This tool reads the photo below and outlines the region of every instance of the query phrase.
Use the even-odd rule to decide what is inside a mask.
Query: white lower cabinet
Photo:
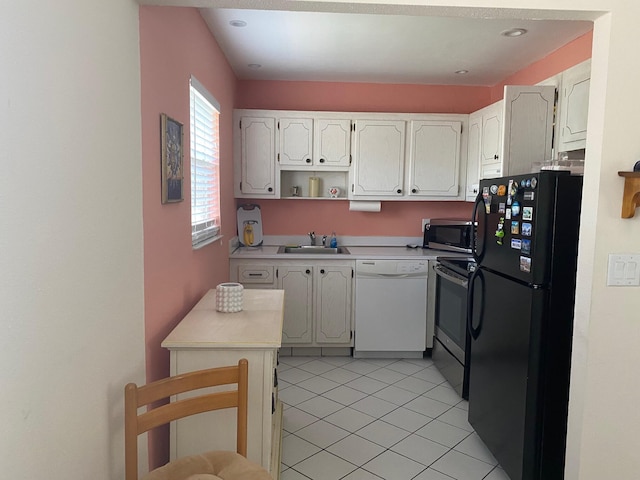
[[[282,338],[282,345],[288,347],[353,347],[353,279],[354,265],[352,261],[291,260],[281,261],[273,261],[261,260],[258,264],[248,260],[231,259],[230,264],[230,280],[242,283],[247,288],[277,288],[285,291],[284,314]],[[275,273],[271,283],[262,283],[263,278],[267,278],[271,272]]]

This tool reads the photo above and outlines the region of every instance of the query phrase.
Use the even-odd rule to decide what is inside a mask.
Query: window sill
[[[194,250],[198,250],[214,242],[222,239],[224,235],[217,235],[203,240],[194,245],[192,245],[192,249]]]

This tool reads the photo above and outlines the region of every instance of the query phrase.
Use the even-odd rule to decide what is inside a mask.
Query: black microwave
[[[423,248],[426,248],[472,254],[472,241],[476,233],[476,223],[468,220],[450,219],[434,219],[425,224],[423,242]]]

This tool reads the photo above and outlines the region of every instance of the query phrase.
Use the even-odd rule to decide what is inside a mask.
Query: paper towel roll
[[[376,212],[381,212],[381,201],[350,201],[349,208],[350,211]]]

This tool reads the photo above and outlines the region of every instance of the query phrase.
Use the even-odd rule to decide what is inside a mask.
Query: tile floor
[[[279,396],[284,405],[284,423],[281,474],[281,480],[375,480],[379,479],[396,480],[510,480],[467,421],[467,402],[459,397],[429,359],[355,359],[351,357],[280,357],[279,375]]]

